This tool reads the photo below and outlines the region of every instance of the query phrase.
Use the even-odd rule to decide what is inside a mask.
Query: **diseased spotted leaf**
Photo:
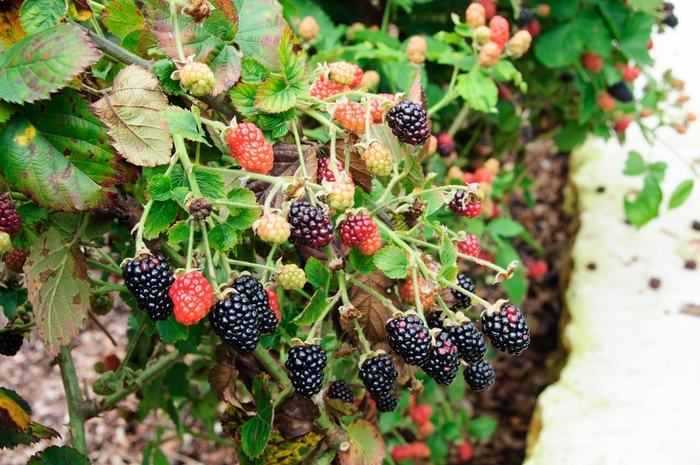
[[[382,465],[386,454],[386,447],[381,435],[375,426],[363,419],[356,419],[349,424],[345,429],[350,445],[347,450],[338,453],[341,465]]]
[[[158,80],[153,73],[135,65],[129,65],[118,73],[114,81],[111,93],[93,104],[96,113],[103,123],[107,126],[115,148],[124,158],[135,165],[151,167],[168,163],[170,159],[173,144],[168,124],[161,112],[169,108],[168,100],[160,88]]]
[[[88,66],[96,62],[101,56],[86,34],[80,27],[69,24],[63,24],[51,28],[45,29],[29,37],[25,37],[8,48],[0,57],[0,99],[14,103],[32,102],[46,98],[52,93],[64,87],[65,83]]]
[[[53,355],[57,355],[61,345],[67,345],[73,337],[77,337],[90,308],[90,288],[88,276],[87,261],[75,242],[67,242],[56,228],[50,228],[39,237],[31,249],[25,265],[29,300],[32,304],[39,335],[44,341],[47,351]]]

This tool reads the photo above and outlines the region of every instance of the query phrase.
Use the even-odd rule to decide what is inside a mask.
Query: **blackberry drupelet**
[[[237,350],[245,352],[253,351],[258,344],[260,333],[258,326],[258,311],[245,294],[232,292],[223,300],[217,301],[209,313],[209,321],[214,332],[227,344]]]
[[[471,298],[468,296],[454,289],[450,289],[453,295],[457,301],[454,308],[464,309],[468,309],[471,305]],[[476,289],[475,285],[470,278],[465,275],[464,273],[460,273],[457,277],[457,285],[463,289],[472,293],[475,293]]]
[[[271,309],[268,295],[261,283],[251,276],[242,276],[235,279],[232,286],[240,293],[246,295],[250,302],[257,312],[257,317],[258,327],[261,333],[265,334],[274,332],[279,322],[273,310]]]
[[[448,328],[448,330],[451,340],[457,345],[460,357],[468,363],[473,364],[482,360],[487,351],[486,342],[482,334],[472,321],[468,321],[459,326],[453,326]]]
[[[291,206],[288,216],[288,221],[290,224],[291,234],[289,240],[292,243],[317,248],[321,248],[333,241],[334,237],[334,227],[330,218],[321,210],[313,206],[308,201],[296,201]]]
[[[633,96],[632,92],[623,80],[613,85],[608,88],[608,93],[614,97],[617,100],[623,103],[629,102],[633,100]]]
[[[296,392],[307,397],[311,397],[319,392],[323,385],[324,371],[326,364],[327,358],[326,354],[319,345],[299,345],[290,349],[288,359],[286,363],[289,377]]]
[[[442,311],[435,311],[430,314],[427,318],[427,324],[430,329],[442,329],[444,324],[444,320],[441,315],[442,315]]]
[[[12,201],[4,193],[0,195],[0,231],[5,232],[12,237],[16,236],[20,232],[22,221],[20,215]]]
[[[532,23],[535,19],[535,15],[530,8],[525,7],[521,11],[519,16],[516,22],[519,28],[523,28]]]
[[[370,395],[375,401],[389,396],[393,389],[398,373],[394,367],[388,355],[382,354],[365,360],[359,371],[359,376]]]
[[[0,334],[0,355],[8,356],[12,356],[16,355],[19,351],[23,343],[23,338],[22,334],[13,332],[4,332]]]
[[[340,381],[335,381],[330,384],[327,390],[327,394],[328,398],[333,399],[339,399],[343,401],[351,404],[355,404],[355,398],[352,392],[348,387],[345,381],[339,380]]]
[[[464,379],[472,390],[478,392],[487,390],[495,383],[495,371],[488,361],[484,360],[477,363],[469,365],[464,371]]]
[[[427,113],[421,106],[407,99],[392,107],[388,112],[386,118],[387,122],[393,133],[400,141],[412,145],[423,145],[429,138],[431,134],[427,122]]]
[[[530,345],[530,328],[526,323],[521,310],[513,305],[509,304],[504,304],[500,309],[492,313],[483,312],[481,317],[483,333],[490,339],[491,343],[495,348],[513,355],[520,355]]]
[[[450,385],[454,380],[458,371],[460,362],[459,361],[457,345],[450,339],[449,334],[445,331],[440,331],[435,336],[436,341],[434,346],[427,361],[422,364],[421,367],[425,373],[436,381],[439,385]]]
[[[149,256],[141,260],[133,260],[127,263],[123,273],[123,278],[128,289],[136,298],[139,308],[147,312],[152,320],[159,321],[167,319],[173,311],[174,305],[168,293],[175,279],[164,256]]]
[[[419,317],[410,315],[401,317],[388,321],[385,327],[387,332],[387,340],[390,346],[396,353],[402,357],[407,364],[412,365],[419,365],[425,361],[429,355],[431,348],[431,338],[427,328],[423,324]]]
[[[375,401],[376,407],[378,411],[383,413],[393,411],[397,408],[398,404],[398,398],[394,395],[390,395]]]

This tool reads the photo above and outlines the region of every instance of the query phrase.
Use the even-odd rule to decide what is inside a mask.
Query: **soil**
[[[497,373],[497,381],[492,389],[483,393],[468,393],[467,398],[473,404],[475,416],[487,415],[499,419],[499,427],[490,440],[475,444],[475,454],[469,465],[521,465],[525,457],[527,432],[538,394],[555,379],[556,374],[548,362],[557,351],[559,319],[563,309],[563,291],[566,287],[564,253],[576,232],[573,215],[564,211],[568,172],[568,156],[564,154],[552,155],[547,144],[533,146],[525,160],[528,175],[538,187],[532,191],[535,208],[527,207],[522,195],[514,195],[510,202],[513,217],[525,226],[537,242],[543,245],[549,270],[545,276],[531,281],[528,295],[521,307],[532,329],[532,345],[519,358],[499,354],[493,364]],[[2,465],[24,465],[31,455],[51,445],[70,445],[68,418],[60,371],[44,348],[37,334],[33,331],[31,343],[25,342],[21,352],[15,357],[0,357],[1,384],[16,391],[33,406],[32,420],[54,428],[62,435],[62,439],[2,451]],[[93,463],[114,465],[142,463],[142,453],[148,442],[156,438],[156,427],[168,421],[166,414],[151,415],[140,425],[128,425],[125,419],[127,409],[135,409],[139,402],[132,394],[125,403],[125,409],[108,412],[87,422],[89,457]],[[112,353],[122,359],[127,340],[126,331],[129,311],[123,303],[117,302],[116,310],[99,319],[117,343],[116,347],[92,321],[88,321],[86,329],[73,344],[73,354],[79,379],[83,380],[84,392],[91,394],[89,387],[98,377],[93,366]],[[186,435],[181,448],[177,435],[165,442],[161,449],[175,464],[236,464],[234,447]],[[495,287],[484,290],[483,297],[491,301],[504,297]],[[515,243],[521,252],[535,254],[523,244]],[[196,425],[186,421],[186,425],[199,429]],[[0,326],[6,323],[0,313]]]

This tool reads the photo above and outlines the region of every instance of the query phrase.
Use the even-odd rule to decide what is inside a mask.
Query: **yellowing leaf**
[[[0,391],[0,429],[10,429],[23,431],[27,429],[30,423],[30,419],[29,414],[22,409],[15,401],[2,391]]]
[[[7,448],[11,449],[20,444],[29,445],[39,441],[39,440],[60,437],[58,433],[52,429],[30,420],[31,409],[28,403],[12,390],[0,387],[0,449]]]
[[[51,228],[42,234],[32,247],[25,266],[27,271],[28,300],[32,303],[38,331],[49,353],[55,355],[59,352],[60,346],[68,344],[72,338],[77,337],[90,308],[90,290],[86,260],[76,243],[67,243],[57,228]]]
[[[20,8],[24,0],[15,0],[7,1],[8,0],[2,2],[4,7],[0,10],[0,39],[5,46],[8,47],[26,36],[26,33],[22,27],[20,19]]]
[[[350,448],[346,451],[338,453],[341,465],[381,465],[385,457],[386,453],[385,443],[378,431],[372,424],[365,420],[358,419],[351,422],[346,428],[346,433],[350,443]]]
[[[160,88],[158,80],[152,72],[135,65],[129,65],[118,73],[115,78],[111,93],[98,101],[93,105],[98,116],[107,127],[115,148],[127,161],[136,165],[150,167],[166,164],[170,159],[173,144],[167,121],[161,116],[161,112],[169,107],[167,99]]]

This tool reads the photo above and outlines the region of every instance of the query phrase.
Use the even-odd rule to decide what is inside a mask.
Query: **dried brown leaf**
[[[371,342],[379,342],[386,340],[386,332],[385,328],[386,322],[392,315],[392,310],[384,305],[380,300],[359,286],[353,286],[349,292],[350,300],[360,313],[358,321],[366,338]],[[369,275],[360,275],[355,279],[363,284],[378,294],[390,300],[396,306],[400,306],[396,295],[387,291],[391,282],[387,276],[379,270]],[[345,323],[341,322],[341,326],[352,338],[358,338],[352,320]]]
[[[700,305],[690,304],[686,304],[681,308],[680,312],[683,313],[689,314],[691,315],[700,316]]]
[[[349,150],[350,156],[350,164],[349,168],[354,183],[367,193],[371,193],[373,187],[372,183],[374,176],[367,168],[365,163],[361,158],[358,150],[354,145],[360,140],[352,140],[357,136],[351,135],[347,142],[343,139],[336,139],[336,157],[344,162],[346,161],[346,150]],[[325,147],[326,151],[330,151],[330,140]]]
[[[276,410],[274,417],[274,428],[286,437],[297,437],[305,435],[312,430],[315,420],[319,418],[320,412],[318,408],[311,399],[307,398],[296,393],[286,398]]]
[[[211,368],[208,375],[208,379],[212,392],[221,400],[225,400],[226,396],[225,393],[228,389],[229,392],[235,390],[235,384],[238,374],[235,366],[225,363],[215,365]]]

